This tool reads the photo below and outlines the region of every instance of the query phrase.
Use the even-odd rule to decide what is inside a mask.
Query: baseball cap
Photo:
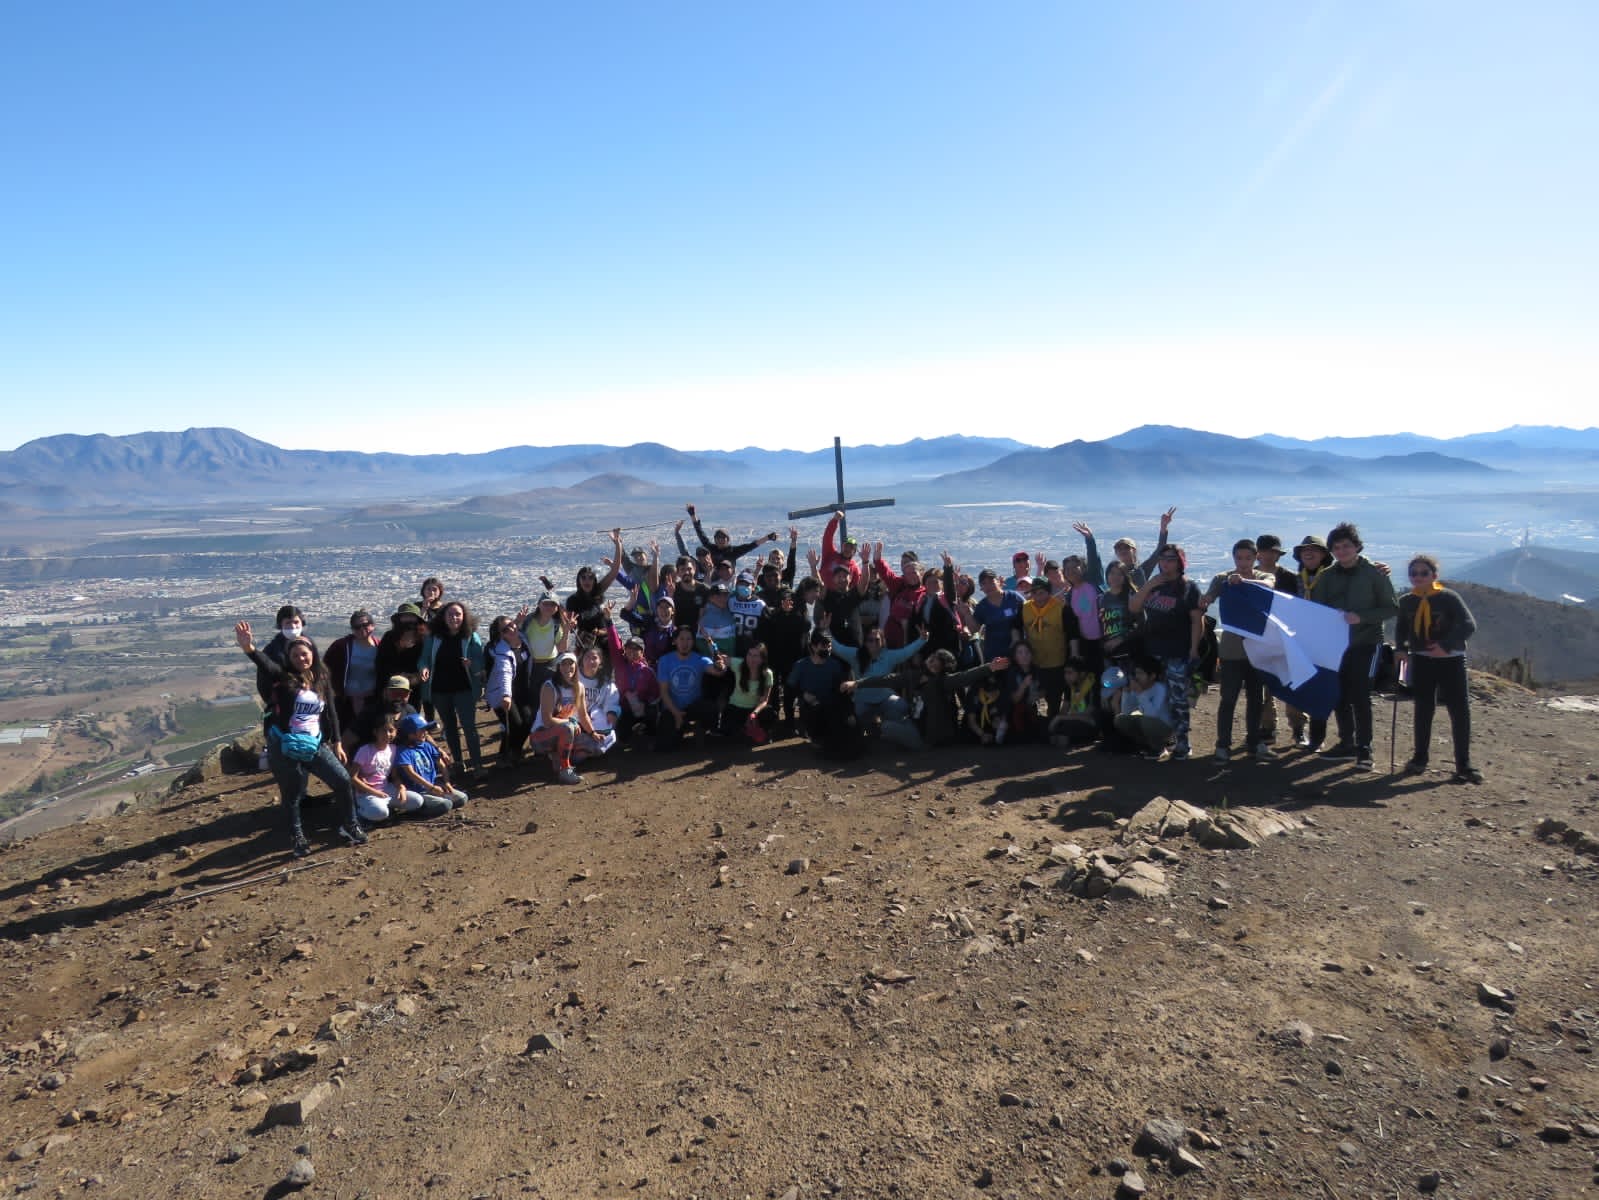
[[[389,678],[385,686],[388,689],[410,691],[410,681],[405,675],[394,675]]]
[[[407,734],[412,734],[434,730],[439,727],[437,722],[429,722],[422,714],[412,713],[403,717],[399,724],[400,731]]]

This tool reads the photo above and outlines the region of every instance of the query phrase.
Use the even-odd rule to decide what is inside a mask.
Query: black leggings
[[[1471,766],[1470,745],[1470,717],[1465,656],[1434,657],[1412,653],[1409,659],[1409,676],[1414,704],[1414,759],[1423,764],[1428,762],[1432,725],[1437,705],[1441,700],[1450,718],[1456,768],[1463,771]]]

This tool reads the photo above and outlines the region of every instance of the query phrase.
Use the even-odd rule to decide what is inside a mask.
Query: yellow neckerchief
[[[1445,590],[1442,584],[1437,579],[1433,579],[1430,584],[1412,586],[1411,593],[1420,599],[1413,621],[1413,629],[1417,638],[1424,643],[1431,641],[1431,628],[1432,622],[1430,604],[1430,598]]]
[[[998,696],[989,697],[980,690],[977,696],[979,711],[978,723],[980,729],[988,729],[996,727],[997,723],[995,716],[995,705],[999,698]]]
[[[1055,604],[1059,601],[1059,597],[1053,595],[1041,605],[1030,599],[1024,602],[1023,612],[1024,620],[1030,630],[1035,634],[1041,634],[1045,630],[1047,615]],[[1030,615],[1028,609],[1032,610]]]
[[[1315,585],[1321,575],[1327,568],[1327,564],[1325,564],[1314,572],[1310,572],[1302,566],[1298,572],[1303,596],[1305,598],[1310,598]]]

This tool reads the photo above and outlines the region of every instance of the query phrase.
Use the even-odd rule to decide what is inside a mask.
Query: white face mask
[[[284,637],[290,639],[296,638],[301,636],[303,628],[302,624],[298,622],[289,622],[281,625],[280,630]]]

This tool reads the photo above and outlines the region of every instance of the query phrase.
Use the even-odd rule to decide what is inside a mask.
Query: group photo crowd
[[[1397,676],[1413,699],[1413,752],[1403,771],[1425,775],[1437,705],[1451,720],[1455,782],[1482,782],[1472,763],[1465,650],[1476,624],[1462,597],[1441,583],[1437,558],[1416,552],[1404,567],[1410,589],[1397,594],[1388,564],[1369,560],[1356,525],[1346,522],[1287,544],[1274,533],[1238,538],[1221,570],[1196,576],[1183,547],[1169,538],[1175,507],[1159,515],[1156,543],[1146,556],[1131,537],[1116,537],[1107,562],[1089,525],[1072,524],[1083,548],[1060,555],[1018,548],[1007,567],[969,567],[907,547],[890,563],[883,546],[847,535],[842,510],[829,519],[819,545],[801,552],[798,528],[736,544],[722,528],[708,534],[692,503],[664,562],[659,541],[625,549],[621,528],[610,530],[611,554],[580,568],[564,593],[546,576],[535,599],[491,616],[431,576],[388,617],[384,632],[365,608],[349,616],[349,633],[322,649],[305,635],[306,617],[292,602],[279,608],[271,636],[259,642],[248,619],[233,626],[236,643],[254,664],[266,735],[262,761],[277,782],[294,855],[311,853],[300,815],[311,776],[329,786],[342,838],[364,845],[368,827],[398,818],[441,816],[469,802],[468,787],[492,771],[548,770],[556,783],[579,784],[582,763],[612,753],[700,753],[802,737],[826,758],[855,759],[877,743],[906,754],[957,743],[993,749],[1036,743],[1177,761],[1191,758],[1191,706],[1208,689],[1217,691],[1215,763],[1226,765],[1237,751],[1261,762],[1289,752],[1339,759],[1372,770],[1373,682],[1390,646]],[[1336,667],[1336,701],[1327,712],[1296,708],[1279,680],[1251,661],[1244,635],[1219,626],[1212,610],[1230,587],[1263,588],[1341,612],[1349,640]],[[478,718],[486,708],[498,726],[498,752],[487,762]],[[1233,735],[1240,695],[1244,712],[1236,751]]]

